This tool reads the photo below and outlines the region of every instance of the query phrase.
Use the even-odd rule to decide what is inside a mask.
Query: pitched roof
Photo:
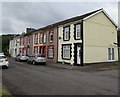
[[[78,16],[68,19],[65,20],[54,24],[52,25],[59,25],[71,22],[84,19],[85,18],[103,9],[99,9],[94,11],[81,15],[82,16]]]
[[[72,18],[61,21],[47,26],[43,27],[31,32],[32,33],[26,34],[24,35],[28,35],[31,34],[37,31],[40,31],[51,28],[52,27],[56,27],[60,25],[61,25],[72,22],[79,20],[84,20],[100,12],[103,12],[113,24],[117,27],[116,23],[115,23],[105,11],[103,8],[96,10],[82,15],[81,16],[77,16]]]
[[[62,21],[49,25],[42,28],[36,29],[39,30],[43,30],[47,28],[53,27],[67,23],[75,21],[84,19],[84,18],[89,16],[103,9],[99,9],[94,11],[81,15],[82,16],[78,16],[68,19]]]

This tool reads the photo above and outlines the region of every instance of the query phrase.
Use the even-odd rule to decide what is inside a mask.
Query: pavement
[[[5,85],[12,95],[16,96],[17,95],[118,95],[118,70],[100,71],[96,72],[96,71],[91,72],[87,72],[75,70],[66,69],[72,66],[61,64],[53,65],[53,63],[47,63],[47,65],[46,66],[40,65],[36,65],[28,64],[25,62],[18,62],[11,58],[9,58],[10,64],[10,68],[8,69],[3,69],[2,74],[2,81],[4,85]],[[60,67],[58,66],[61,65]]]

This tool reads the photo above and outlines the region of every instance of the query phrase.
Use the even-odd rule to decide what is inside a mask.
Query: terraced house
[[[33,53],[45,54],[46,57],[48,61],[57,62],[57,51],[58,53],[57,48],[58,50],[57,45],[57,40],[58,34],[57,36],[58,31],[57,33],[57,27],[53,26],[54,25],[51,25],[47,26],[43,28],[38,29],[33,35],[34,39],[33,38],[34,43],[33,47],[34,47]]]
[[[20,46],[19,51],[25,54],[32,54],[37,53],[46,55],[47,61],[55,62],[70,63],[68,64],[80,65],[94,63],[109,62],[118,61],[118,49],[116,43],[117,45],[117,26],[116,24],[104,10],[105,9],[100,9],[85,14],[80,16],[74,17],[73,18],[58,22],[36,30],[30,31],[30,32],[20,36]]]
[[[20,44],[19,53],[26,54],[30,54],[28,55],[32,54],[33,48],[33,34],[35,30],[36,32],[36,29],[31,28],[27,28],[26,31],[27,33],[20,35]]]
[[[58,62],[64,62],[73,64],[78,65],[80,65],[92,63],[106,62],[117,61],[118,59],[118,49],[116,44],[117,42],[117,27],[115,23],[103,9],[99,9],[99,10],[94,11],[83,15],[66,20],[61,22],[61,23],[58,27],[58,49]]]

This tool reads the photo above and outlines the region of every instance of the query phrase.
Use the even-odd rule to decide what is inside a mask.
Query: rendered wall
[[[108,62],[108,47],[112,47],[115,48],[115,61],[119,60],[118,59],[118,49],[117,49],[115,44],[113,43],[117,43],[117,30],[115,26],[113,24],[106,16],[103,12],[101,12],[96,15],[90,18],[86,19],[83,23],[83,35],[84,39],[83,37],[84,43],[83,41],[84,45],[84,63],[88,63],[101,62]]]

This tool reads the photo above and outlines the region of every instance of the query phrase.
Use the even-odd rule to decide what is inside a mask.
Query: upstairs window
[[[76,24],[75,27],[75,34],[74,32],[75,36],[75,39],[81,39],[81,24]]]
[[[40,33],[40,43],[44,42],[43,41],[43,33]]]
[[[22,43],[20,44],[24,45],[24,41],[23,36],[21,39]]]
[[[64,27],[63,36],[63,40],[65,41],[70,40],[70,26],[66,26],[68,27]]]
[[[50,36],[50,42],[53,42],[53,31],[51,31],[50,34],[49,38]]]
[[[21,37],[20,39],[20,47],[21,45]]]
[[[24,45],[26,45],[26,37],[24,37]]]
[[[44,32],[43,43],[46,43],[47,34],[45,33]]]
[[[29,43],[27,43],[29,46],[30,42],[30,37],[29,35],[27,40],[29,40],[27,42]]]
[[[38,44],[38,34],[35,34],[35,35],[34,39],[35,37],[34,41],[35,39],[35,44]]]

